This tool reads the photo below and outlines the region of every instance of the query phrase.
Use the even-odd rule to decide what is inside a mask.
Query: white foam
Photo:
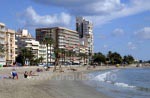
[[[127,84],[123,83],[115,83],[113,84],[119,87],[131,88],[135,88],[137,86],[131,86]]]
[[[107,79],[110,78],[111,75],[116,72],[120,70],[118,69],[116,70],[114,70],[107,72],[101,74],[96,76],[94,79],[98,81],[105,82],[112,84],[112,83],[113,82]],[[135,88],[137,86],[132,86],[125,83],[121,83],[115,82],[117,83],[113,83],[115,86],[127,88]]]
[[[121,69],[115,69],[113,70],[111,71],[113,72],[117,72]]]
[[[111,72],[106,72],[104,73],[99,75],[95,77],[95,80],[102,81],[102,82],[106,81],[108,74],[109,76]]]
[[[105,81],[108,83],[113,83],[110,81]]]
[[[103,81],[107,82],[108,81],[110,83],[112,82],[107,80],[109,78],[111,79],[113,74],[114,73],[115,73],[121,69],[114,69],[116,70],[112,70],[101,74],[96,76],[94,79],[98,81],[100,81],[105,82]]]

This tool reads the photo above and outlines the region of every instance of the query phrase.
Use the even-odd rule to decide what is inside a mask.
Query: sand
[[[46,71],[39,73],[36,72],[35,74],[39,76],[33,76],[32,78],[28,79],[23,78],[23,75],[24,71],[31,71],[29,70],[35,71],[37,67],[22,67],[20,68],[16,68],[16,69],[19,74],[19,78],[18,80],[8,79],[2,79],[2,77],[1,76],[0,83],[0,98],[111,98],[95,90],[96,89],[89,86],[88,86],[83,83],[84,79],[86,79],[84,74],[89,71],[99,70],[103,70],[108,68],[106,67],[101,67],[94,69],[86,70],[86,67],[76,67],[77,71],[75,72],[74,72],[70,70],[66,70],[69,68],[63,68],[65,72],[61,73],[56,72],[54,73],[52,72],[52,68],[50,71]],[[12,69],[13,68],[1,68],[0,71],[0,76],[5,75],[5,76],[9,76]]]

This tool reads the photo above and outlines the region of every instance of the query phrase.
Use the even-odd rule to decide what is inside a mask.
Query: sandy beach
[[[53,74],[52,69],[50,71],[46,71],[38,73],[34,73],[38,76],[33,76],[32,78],[28,79],[23,78],[23,75],[24,71],[31,71],[29,70],[35,71],[37,67],[23,67],[19,68],[16,68],[16,69],[19,74],[19,78],[18,80],[8,79],[3,79],[2,75],[3,76],[9,76],[12,69],[13,68],[1,68],[0,71],[0,77],[1,75],[0,84],[0,98],[111,98],[101,93],[96,91],[95,89],[84,84],[82,78],[83,80],[84,73],[91,71],[108,69],[113,68],[115,67],[99,67],[95,69],[86,70],[86,67],[76,67],[77,71],[75,72],[70,71],[72,70],[66,70],[69,68],[63,68],[64,70],[64,72],[60,73],[56,72],[54,73]]]

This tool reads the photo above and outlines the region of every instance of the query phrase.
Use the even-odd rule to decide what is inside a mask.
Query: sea
[[[100,92],[105,94],[106,95],[111,97],[112,98],[150,98],[150,68],[126,68],[122,69],[114,69],[102,71],[98,71],[90,73],[88,75],[89,80],[85,82],[86,84],[91,86],[93,87]]]

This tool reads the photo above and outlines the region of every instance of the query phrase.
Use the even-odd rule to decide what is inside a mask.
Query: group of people
[[[24,73],[24,78],[32,78],[32,76],[37,76],[39,75],[35,75],[33,71],[27,72],[26,70]],[[16,70],[14,69],[12,69],[11,73],[11,77],[10,75],[9,78],[14,79],[18,79],[18,74]]]
[[[32,76],[37,76],[31,71],[28,73],[26,70],[24,73],[24,78],[32,78]]]

